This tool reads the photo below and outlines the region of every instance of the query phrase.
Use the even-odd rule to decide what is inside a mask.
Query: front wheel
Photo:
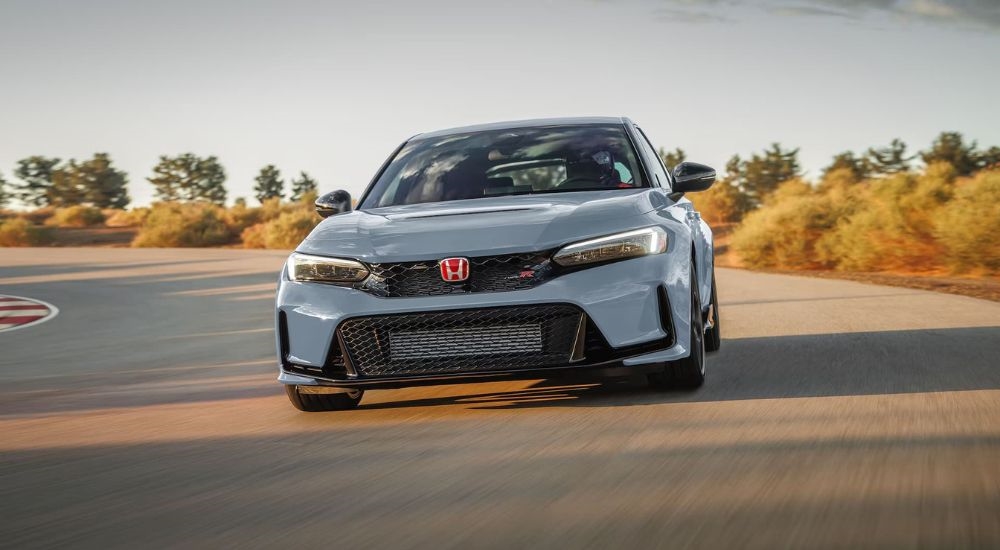
[[[364,393],[364,390],[353,390],[343,393],[303,393],[296,385],[286,385],[285,390],[290,401],[296,409],[306,412],[319,412],[354,409],[358,406]]]
[[[707,352],[714,352],[719,350],[721,346],[721,332],[720,315],[714,270],[713,268],[712,281],[711,299],[708,318],[710,325],[705,331],[705,347]]]
[[[690,327],[690,352],[689,356],[666,364],[663,371],[648,375],[648,379],[651,386],[658,389],[696,389],[703,385],[705,378],[705,339],[704,320],[696,277],[692,266],[690,281],[691,296]]]

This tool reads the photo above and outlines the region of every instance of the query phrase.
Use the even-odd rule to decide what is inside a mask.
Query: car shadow
[[[549,407],[604,407],[646,405],[674,402],[699,402],[762,399],[891,394],[1000,389],[1000,327],[976,327],[970,328],[894,331],[771,337],[724,340],[722,351],[709,355],[706,384],[696,391],[654,391],[640,379],[593,380],[582,377],[544,379],[527,389],[412,399],[362,405],[365,409],[459,405],[475,409],[507,409]]]
[[[722,351],[709,355],[707,382],[696,391],[659,391],[649,388],[643,378],[598,379],[584,375],[539,380],[524,389],[482,391],[488,384],[451,385],[447,395],[406,398],[410,390],[380,390],[380,401],[362,401],[361,410],[452,406],[468,410],[495,410],[552,407],[620,407],[680,403],[835,396],[870,395],[1000,389],[1000,327],[941,329],[773,337],[724,340]],[[53,378],[48,400],[22,400],[17,383],[0,405],[0,416],[58,413],[68,411],[229,400],[281,395],[269,360],[260,359],[241,366],[236,362],[223,367],[150,367],[129,374],[120,372],[109,379],[99,375],[75,380],[69,395],[59,398],[66,379]],[[176,381],[181,373],[187,381],[204,378],[197,388]],[[24,395],[42,388],[32,383]]]

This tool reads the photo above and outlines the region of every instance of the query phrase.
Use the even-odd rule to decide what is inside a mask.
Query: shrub
[[[938,209],[952,196],[954,185],[954,171],[948,164],[931,165],[924,173],[919,175],[904,173],[854,186],[857,191],[851,195],[852,211],[838,222],[833,231],[823,236],[817,246],[820,257],[840,270],[876,271],[881,270],[924,270],[938,267],[943,250],[932,234]],[[840,188],[833,186],[826,188],[828,196],[839,192]]]
[[[832,230],[821,236],[816,245],[816,251],[821,264],[841,270],[858,270],[862,271],[886,268],[898,264],[896,253],[906,251],[905,225],[899,211],[888,204],[859,195],[859,208],[853,214],[838,221]]]
[[[998,254],[990,251],[989,236],[997,233],[996,224],[990,226],[989,193],[984,191],[971,216],[960,213],[970,208],[976,191],[962,190],[968,204],[964,206],[955,198],[956,182],[955,169],[948,164],[929,165],[922,174],[905,173],[859,182],[848,171],[834,170],[826,174],[815,190],[801,181],[791,179],[770,195],[760,209],[751,213],[733,235],[732,247],[748,267],[803,269],[820,268],[861,271],[902,270],[910,271],[935,269],[944,265],[943,258],[949,258],[955,267],[964,266],[992,269],[984,258]],[[973,229],[977,219],[983,224]],[[976,256],[979,249],[985,256]]]
[[[274,197],[263,201],[259,210],[259,218],[261,222],[265,222],[273,220],[277,218],[283,213],[292,209],[297,208],[295,204],[282,203],[280,197]]]
[[[769,198],[766,206],[748,214],[732,236],[732,247],[748,267],[810,269],[829,267],[823,256],[816,253],[815,247],[818,240],[834,226],[844,206],[798,180],[791,180],[782,184]]]
[[[37,225],[45,223],[54,213],[55,209],[51,207],[44,207],[33,210],[19,213],[18,217],[25,219],[31,223]]]
[[[47,228],[36,226],[26,219],[22,218],[10,218],[5,220],[0,220],[0,246],[9,247],[16,247],[39,246],[49,244],[52,240],[51,230]]]
[[[226,210],[225,219],[233,234],[241,234],[244,230],[261,222],[263,213],[261,208],[253,208],[247,207],[245,201],[242,203],[238,203],[232,207]]]
[[[745,210],[745,198],[741,195],[740,191],[728,182],[723,180],[716,183],[704,192],[691,194],[690,199],[705,220],[711,224],[734,223],[740,221]]]
[[[205,202],[185,203],[162,202],[154,204],[140,230],[131,245],[137,247],[201,247],[225,245],[233,241],[235,235],[225,221],[225,212],[223,208]]]
[[[955,193],[954,199],[942,208],[936,220],[933,233],[944,247],[944,255],[947,265],[957,271],[967,271],[971,269],[1000,272],[1000,171],[979,172],[973,179],[961,182]]]
[[[110,210],[110,215],[106,215],[105,225],[108,227],[141,227],[151,212],[150,208],[141,207],[130,210]]]
[[[298,209],[281,214],[278,218],[268,223],[265,241],[268,248],[285,249],[294,249],[302,240],[307,237],[320,220],[316,214],[309,210]]]
[[[309,208],[314,208],[314,204],[319,195],[317,190],[311,190],[303,193],[299,198],[297,202]]]
[[[76,205],[63,208],[57,208],[52,216],[45,221],[46,225],[63,228],[78,228],[89,227],[102,224],[106,219],[101,209],[90,206]]]
[[[732,247],[748,267],[765,268],[811,268],[822,267],[813,251],[813,247],[820,233],[829,227],[828,218],[817,197],[802,197],[794,200],[788,200],[750,213],[733,235]]]
[[[777,204],[782,202],[796,199],[802,197],[808,197],[816,194],[814,189],[806,182],[798,178],[794,178],[783,182],[772,192],[763,199],[764,206],[771,204]]]
[[[320,220],[311,210],[299,208],[298,209],[286,211],[275,219],[247,228],[242,235],[244,248],[293,249],[308,235]]]
[[[261,223],[245,228],[241,234],[241,238],[244,248],[253,249],[262,249],[267,248],[266,243],[266,223]]]

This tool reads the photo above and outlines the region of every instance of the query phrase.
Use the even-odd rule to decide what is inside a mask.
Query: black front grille
[[[346,347],[348,357],[360,377],[371,377],[496,371],[564,365],[571,362],[583,312],[574,306],[562,304],[552,304],[371,316],[348,319],[339,326],[338,333]]]
[[[510,291],[531,288],[552,276],[554,268],[548,252],[500,255],[469,258],[470,265],[469,276],[466,281],[458,283],[447,282],[442,279],[437,260],[414,262],[369,264],[371,275],[357,288],[381,297],[402,297],[443,295],[457,293]]]

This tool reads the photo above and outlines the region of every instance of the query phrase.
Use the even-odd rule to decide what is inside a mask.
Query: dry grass
[[[133,247],[200,247],[221,246],[231,243],[237,236],[225,221],[225,208],[206,203],[164,203],[155,203],[132,243]]]
[[[121,246],[127,238],[133,247],[229,247],[294,249],[321,220],[315,213],[312,204],[315,196],[311,195],[291,204],[272,198],[259,207],[250,207],[240,204],[227,208],[203,202],[163,202],[130,210],[100,209],[81,205],[57,209],[47,208],[26,212],[0,212],[0,246]]]
[[[151,212],[151,208],[142,207],[129,210],[110,210],[105,212],[106,217],[105,226],[111,228],[126,228],[141,227]]]
[[[101,209],[95,207],[78,205],[62,208],[57,208],[51,216],[44,221],[45,225],[62,228],[80,228],[91,227],[102,225],[105,221],[105,216]]]
[[[963,277],[952,276],[946,273],[909,274],[905,273],[875,273],[844,271],[816,270],[763,270],[770,273],[803,275],[822,278],[841,279],[886,286],[893,286],[940,292],[966,296],[1000,302],[1000,277],[992,275],[982,275]]]
[[[249,227],[243,231],[242,236],[244,248],[294,249],[312,230],[321,219],[313,212],[300,208],[281,213],[278,217],[272,220]]]
[[[16,247],[43,246],[52,242],[52,231],[46,227],[37,226],[27,219],[17,217],[0,220],[0,246],[5,247]]]

